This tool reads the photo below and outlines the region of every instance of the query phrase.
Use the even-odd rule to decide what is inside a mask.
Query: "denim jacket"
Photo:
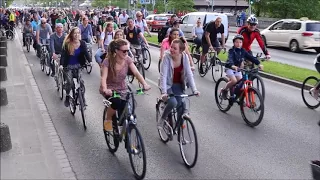
[[[172,88],[173,82],[173,76],[174,72],[173,61],[170,51],[166,51],[161,64],[160,71],[160,89],[162,94],[166,94],[168,89]],[[190,88],[191,86],[191,88],[193,92],[197,91],[197,89],[194,80],[193,74],[190,66],[189,59],[186,53],[182,53],[183,57],[183,62],[182,60],[183,66],[182,75],[181,80],[182,78],[183,86],[181,87],[186,87],[187,82]]]
[[[257,65],[261,64],[260,63],[260,61],[256,58],[250,54],[244,49],[242,48],[238,48],[232,47],[228,52],[228,58],[227,62],[225,66],[226,68],[230,68],[234,65],[238,67],[240,67],[241,63],[245,60],[248,60]]]

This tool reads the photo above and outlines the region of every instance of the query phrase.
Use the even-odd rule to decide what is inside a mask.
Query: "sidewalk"
[[[0,179],[76,179],[62,144],[53,124],[39,90],[23,51],[22,46],[17,36],[14,41],[8,41],[8,53],[7,62],[8,60],[7,74],[8,80],[1,83],[1,87],[6,87],[9,105],[0,107],[1,121],[9,126],[12,144],[12,149],[6,152],[1,153],[1,166]],[[30,53],[34,53],[32,49]]]

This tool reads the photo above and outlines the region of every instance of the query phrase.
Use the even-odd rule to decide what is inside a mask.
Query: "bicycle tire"
[[[194,64],[197,64],[199,61],[200,60],[196,58],[195,55],[195,50],[196,46],[194,45],[191,46],[191,51],[190,51],[192,58]]]
[[[220,111],[225,112],[229,111],[232,106],[230,103],[230,101],[228,101],[228,104],[226,108],[223,108],[220,103],[219,100],[220,98],[221,100],[220,96],[220,92],[221,93],[219,88],[219,84],[222,82],[224,82],[228,83],[228,79],[224,77],[221,77],[217,82],[215,88],[215,100],[218,107]]]
[[[73,116],[75,114],[76,110],[77,99],[76,98],[75,90],[73,87],[70,93],[72,93],[72,97],[69,97],[69,106],[70,112]]]
[[[59,71],[58,78],[59,83],[60,82],[59,86],[60,84],[60,91],[59,96],[60,94],[60,100],[63,100],[64,94],[64,85],[63,72],[61,71]]]
[[[246,123],[248,126],[253,127],[258,126],[261,122],[263,118],[264,114],[264,102],[260,93],[256,88],[252,87],[250,88],[248,88],[248,93],[247,95],[251,94],[251,90],[252,91],[256,94],[258,99],[259,99],[260,103],[259,109],[258,107],[257,109],[262,112],[259,115],[258,119],[254,122],[250,122],[247,118],[244,112],[244,106],[246,103],[244,101],[245,95],[243,95],[240,99],[240,109],[241,115],[243,119]],[[250,99],[250,98],[251,97],[247,98]],[[250,109],[252,109],[251,107]]]
[[[85,115],[84,110],[85,112],[84,96],[83,96],[84,94],[82,93],[80,89],[78,89],[79,105],[79,110],[80,110],[83,123],[84,130],[85,130],[87,129],[85,119]]]
[[[136,179],[142,179],[145,177],[146,171],[146,164],[147,164],[145,148],[142,137],[138,129],[135,125],[131,124],[130,124],[128,128],[127,136],[125,137],[128,137],[127,142],[127,148],[129,148],[128,152],[129,156],[130,164]],[[134,167],[133,154],[136,154],[136,152],[133,152],[132,147],[133,146],[132,142],[130,138],[131,137],[131,133],[133,129],[136,131],[136,136],[138,144],[135,150],[136,150],[140,153],[138,154],[142,153],[143,167],[141,174],[139,174],[137,173],[137,169]]]
[[[45,68],[44,61],[43,59],[44,59],[43,55],[40,55],[40,65],[41,71],[45,72],[44,71]]]
[[[86,65],[86,69],[88,75],[89,74],[92,72],[92,65],[88,64],[90,65]]]
[[[105,107],[103,113],[103,130],[105,138],[109,151],[113,154],[116,152],[119,146],[119,136],[118,132],[115,132],[119,130],[118,129],[117,123],[114,119],[113,122],[113,130],[112,134],[113,132],[112,138],[113,136],[114,149],[111,145],[111,143],[109,139],[110,135],[110,133],[106,131],[105,132],[104,126],[104,122],[106,118],[107,108],[109,107]]]
[[[203,64],[200,60],[198,63],[198,72],[200,76],[200,77],[204,77],[207,73],[208,70],[206,62],[204,63]],[[203,73],[201,73],[200,69],[201,67],[201,65],[203,69]],[[206,67],[203,67],[204,66]]]
[[[158,65],[158,70],[160,74],[161,63],[161,60],[159,58]]]
[[[138,63],[138,70],[143,77],[144,80],[145,78],[145,71],[144,67],[142,63]],[[140,88],[144,86],[138,82]]]
[[[142,58],[145,58],[145,63],[142,63],[145,70],[148,70],[150,68],[151,64],[151,56],[150,52],[146,47],[142,52]],[[143,52],[144,50],[144,54],[143,56]],[[147,56],[147,57],[144,56],[148,55]]]
[[[183,142],[181,142],[181,137],[184,137],[182,129],[183,129],[183,124],[179,126],[178,135],[178,139],[180,151],[181,155],[185,165],[189,168],[193,168],[196,164],[198,156],[198,146],[197,135],[193,122],[189,119],[185,119],[184,122],[188,122],[193,130],[194,139],[195,147],[195,151],[194,158],[192,162],[188,162],[184,153],[183,146]],[[189,128],[188,125],[185,127]],[[189,131],[188,133],[190,133]]]
[[[307,107],[311,109],[315,109],[319,107],[320,105],[320,101],[317,102],[319,103],[315,105],[311,105],[308,103],[304,94],[305,88],[306,90],[308,80],[311,80],[312,79],[318,82],[320,81],[320,79],[316,78],[318,77],[312,76],[307,77],[304,81],[303,81],[301,89],[301,93],[303,101]],[[310,89],[314,87],[308,88],[309,90],[308,90],[310,95],[311,95],[310,92]]]
[[[160,108],[162,108],[162,105],[165,106],[164,101],[160,100],[159,100],[156,105],[156,120],[157,124],[158,122],[161,118]],[[168,135],[163,130],[159,130],[158,128],[158,132],[160,139],[163,143],[166,143],[170,140]],[[163,135],[164,133],[167,137],[166,139]]]
[[[255,88],[260,91],[260,95],[261,94],[264,101],[265,97],[265,87],[263,79],[262,80],[261,76],[257,75],[252,75],[254,76],[251,76],[252,85],[254,86],[255,83],[254,82],[255,79],[257,79],[257,82],[261,82],[260,83],[261,84],[261,88],[259,84],[259,83],[256,84],[258,85]]]
[[[223,67],[220,59],[216,58],[214,66],[212,63],[211,73],[212,71],[212,77],[215,83],[217,82],[217,80],[221,78],[223,74]],[[218,77],[215,77],[215,73],[217,76]],[[217,68],[217,69],[215,68],[216,66]],[[216,73],[217,71],[217,75]]]
[[[45,72],[47,76],[49,76],[51,72],[50,61],[49,55],[45,55]]]

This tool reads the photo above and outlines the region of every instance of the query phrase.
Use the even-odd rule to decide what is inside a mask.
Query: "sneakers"
[[[105,120],[104,123],[104,130],[108,132],[112,132],[113,131],[112,122],[111,120],[107,121],[109,120]]]
[[[314,97],[317,101],[319,97],[319,90],[318,90],[314,88],[310,89],[310,90],[312,97]]]

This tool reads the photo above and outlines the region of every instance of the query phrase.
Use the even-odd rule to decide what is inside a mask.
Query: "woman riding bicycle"
[[[126,102],[125,101],[125,95],[128,89],[127,88],[126,77],[129,71],[134,75],[143,86],[144,90],[149,90],[150,86],[146,82],[135,66],[132,59],[128,56],[129,46],[127,41],[123,39],[117,39],[119,40],[114,40],[109,44],[107,57],[104,60],[102,64],[102,75],[100,85],[100,93],[113,104],[108,108],[107,113],[107,118],[104,124],[105,131],[112,132],[112,118],[117,109],[121,111],[124,107]],[[121,98],[112,98],[113,90],[121,94]]]
[[[67,108],[70,104],[69,103],[69,96],[71,89],[74,77],[78,77],[78,75],[75,70],[80,70],[78,69],[85,65],[87,60],[91,63],[92,59],[89,55],[85,41],[81,41],[80,29],[76,27],[74,27],[66,37],[63,43],[63,46],[61,55],[60,66],[63,66],[63,68],[66,68],[64,74],[65,72],[65,77],[66,83],[65,88],[66,94],[66,98],[64,103]]]
[[[198,92],[194,81],[193,74],[190,67],[189,59],[188,55],[184,52],[186,48],[185,41],[182,36],[180,39],[176,39],[172,41],[170,51],[166,51],[163,58],[161,65],[160,77],[160,81],[161,99],[168,101],[161,118],[158,122],[158,129],[162,128],[164,123],[172,109],[182,104],[183,109],[178,109],[178,117],[189,118],[187,109],[185,103],[181,97],[171,97],[167,100],[168,94],[180,95],[184,93],[186,87],[186,83],[189,84],[194,94],[200,95],[199,90]]]
[[[312,95],[316,100],[317,98],[318,100],[319,96],[320,82],[318,82],[315,86],[315,87],[311,89]],[[320,54],[318,54],[317,57],[316,57],[314,62],[316,70],[320,73]]]
[[[223,99],[227,99],[227,94],[229,89],[233,87],[236,83],[242,79],[242,73],[238,71],[239,68],[243,68],[244,66],[244,60],[247,59],[253,63],[257,65],[262,69],[264,68],[261,64],[260,66],[260,61],[247,52],[246,50],[242,48],[243,38],[243,36],[238,34],[239,35],[234,36],[233,41],[234,46],[230,49],[229,48],[227,64],[225,65],[226,69],[226,73],[229,79],[230,79],[226,86],[222,91],[222,95]]]

